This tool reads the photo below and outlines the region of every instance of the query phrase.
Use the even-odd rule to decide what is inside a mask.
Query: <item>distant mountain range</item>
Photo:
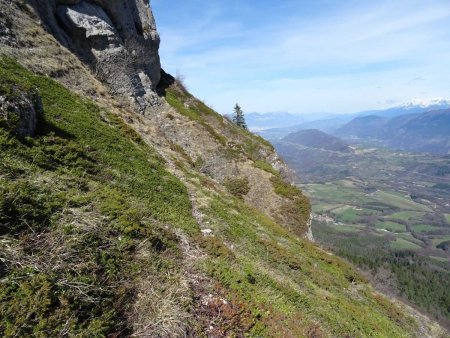
[[[316,129],[310,129],[308,130],[303,130],[292,133],[281,139],[273,142],[273,144],[278,153],[289,165],[304,182],[313,183],[322,183],[339,179],[343,179],[351,175],[352,161],[356,152],[343,140],[337,137]]]
[[[387,109],[375,110],[370,110],[348,114],[339,114],[323,113],[309,114],[275,113],[250,113],[246,114],[247,123],[250,129],[258,133],[262,136],[272,141],[280,140],[287,135],[293,132],[306,129],[318,129],[328,133],[333,133],[338,129],[342,127],[353,119],[358,117],[375,116],[387,118],[410,114],[422,113],[434,110],[450,109],[450,100],[438,98],[427,100],[414,100],[408,103]]]
[[[392,118],[392,117],[409,114],[417,113],[421,113],[429,111],[436,110],[446,109],[450,108],[450,100],[439,98],[436,98],[427,100],[416,99],[404,104],[390,108],[379,110],[370,110],[357,113],[351,115],[354,117],[376,115],[376,116]]]
[[[347,140],[362,141],[379,144],[390,148],[399,149],[416,152],[426,152],[438,154],[450,154],[450,109],[443,109],[426,112],[403,115],[390,118],[371,115],[373,116],[358,117],[336,130],[334,134]]]

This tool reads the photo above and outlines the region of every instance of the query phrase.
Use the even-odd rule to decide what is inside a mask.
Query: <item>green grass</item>
[[[347,222],[353,222],[358,220],[359,216],[357,212],[354,208],[348,207],[345,207],[338,209],[332,211],[337,215],[337,219],[338,221]]]
[[[413,211],[401,211],[387,216],[387,218],[396,219],[407,221],[417,219],[421,219],[425,213]]]
[[[450,224],[450,214],[444,214],[445,217],[448,223]]]
[[[311,184],[305,185],[305,189],[316,199],[332,203],[337,203],[348,204],[354,202],[359,206],[371,201],[371,199],[366,197],[364,193],[360,192],[356,189],[343,187],[341,185],[334,183],[328,183],[326,184]]]
[[[318,213],[322,213],[327,212],[342,206],[343,205],[337,204],[330,204],[314,203],[312,206],[312,208],[313,212]],[[305,192],[306,194],[306,191]]]
[[[396,240],[392,242],[391,243],[391,248],[395,250],[418,250],[422,248],[418,245],[401,238],[396,238]]]
[[[362,210],[357,210],[357,211],[360,216],[368,216],[379,215],[380,213],[380,211],[375,209],[372,209],[368,207],[359,208]]]
[[[362,230],[364,230],[364,228],[360,226],[354,226],[338,224],[333,224],[335,225],[332,225],[333,230],[335,230],[339,232],[358,232]]]
[[[398,238],[404,239],[408,241],[416,244],[420,246],[424,244],[422,241],[416,238],[409,232],[404,232],[400,233],[397,233],[396,236]]]
[[[448,267],[436,268],[437,264],[425,258],[432,253],[437,257],[442,250],[428,245],[429,240],[436,246],[446,241],[446,235],[437,236],[438,233],[446,234],[445,225],[439,212],[432,210],[426,205],[415,203],[421,199],[412,199],[403,192],[397,192],[389,190],[394,188],[407,189],[408,186],[378,181],[377,167],[370,168],[371,163],[365,163],[361,168],[358,179],[334,181],[318,184],[306,184],[302,186],[313,201],[313,211],[318,214],[327,215],[345,224],[338,226],[313,221],[313,230],[314,238],[337,254],[345,257],[364,269],[375,272],[382,266],[390,270],[393,279],[397,281],[395,288],[402,291],[405,296],[424,311],[448,323],[450,316],[446,302],[448,298]],[[394,178],[398,169],[397,165],[384,164],[384,158],[367,158],[371,161],[383,163],[383,170],[392,170]],[[309,179],[319,181],[328,180],[311,170]],[[422,285],[433,285],[434,291],[424,289]],[[416,160],[410,159],[404,163],[398,162],[399,167]],[[395,160],[391,153],[386,161]],[[364,227],[351,227],[360,224]],[[415,233],[414,238],[409,229]],[[325,159],[323,165],[328,166]],[[428,190],[424,189],[424,196]],[[344,169],[342,166],[336,169]]]
[[[309,199],[304,195],[300,189],[296,186],[286,182],[279,176],[272,176],[270,180],[272,184],[275,193],[287,199],[288,201],[280,207],[279,214],[275,218],[289,229],[298,234],[304,234],[307,230],[307,222],[309,219],[311,211],[311,207]]]
[[[70,336],[101,337],[120,331],[127,335],[132,332],[126,317],[136,298],[136,285],[142,276],[161,275],[155,287],[164,285],[168,276],[178,270],[180,250],[175,236],[161,225],[165,223],[194,235],[200,231],[191,213],[191,206],[185,185],[165,170],[165,162],[150,148],[119,118],[101,109],[92,102],[77,96],[47,77],[33,75],[11,60],[1,56],[0,61],[0,93],[12,99],[11,93],[26,92],[36,88],[42,97],[44,111],[39,118],[38,133],[34,138],[18,139],[7,129],[0,128],[0,217],[2,241],[2,278],[2,287],[0,291],[0,335],[4,337],[23,336],[57,336],[64,328]],[[145,243],[148,250],[148,257],[136,259],[136,248]],[[78,216],[75,221],[65,222],[75,212]]]
[[[403,225],[398,223],[386,221],[382,221],[384,222],[377,222],[375,225],[376,228],[381,229],[385,229],[392,232],[404,232],[406,231],[406,227]]]
[[[443,257],[431,256],[427,256],[430,258],[439,262],[444,262],[446,263],[450,261],[450,259],[448,258]]]
[[[265,161],[260,160],[256,160],[253,164],[254,167],[260,169],[277,176],[280,173],[275,169],[274,169],[272,165]]]
[[[264,336],[278,336],[289,332],[295,336],[302,336],[316,323],[318,327],[334,336],[341,336],[347,334],[367,336],[376,331],[379,335],[402,335],[398,329],[389,323],[384,316],[388,313],[398,318],[399,323],[412,323],[401,315],[399,311],[380,298],[373,297],[369,291],[360,294],[363,298],[356,302],[340,290],[350,288],[351,282],[362,283],[362,278],[343,262],[319,250],[312,245],[298,240],[269,219],[236,202],[214,197],[209,207],[205,207],[200,211],[207,216],[211,226],[215,230],[216,236],[223,237],[227,243],[233,243],[234,253],[214,247],[213,252],[229,252],[206,263],[203,267],[207,272],[229,287],[231,294],[238,295],[249,304],[248,312],[260,317],[263,324],[261,331],[254,331],[249,335]]]
[[[228,124],[224,121],[224,117],[207,106],[202,102],[198,100],[185,90],[175,84],[166,89],[165,94],[165,98],[168,103],[181,114],[202,125],[218,143],[226,147],[233,158],[244,152],[247,157],[256,162],[263,162],[267,160],[260,155],[260,150],[263,149],[273,152],[274,150],[273,145],[261,137],[250,132],[233,124]],[[241,142],[235,144],[239,149],[233,149],[228,147],[228,138],[230,135]],[[264,170],[268,170],[272,171],[275,170],[264,165]]]
[[[175,222],[179,224],[194,224],[190,212],[190,203],[184,186],[180,181],[166,172],[164,161],[152,150],[142,144],[135,144],[129,141],[129,134],[135,134],[137,139],[140,138],[118,118],[103,111],[91,102],[74,95],[64,88],[48,78],[37,76],[33,76],[19,67],[13,62],[3,58],[0,74],[3,83],[19,85],[26,89],[37,87],[42,95],[44,108],[43,125],[41,132],[51,136],[52,133],[82,149],[92,148],[89,152],[95,157],[94,161],[104,168],[102,175],[107,179],[110,185],[118,187],[139,198],[144,197],[149,204],[147,209],[152,210],[152,216],[163,222]],[[35,150],[44,157],[50,155],[50,146],[45,145]],[[45,135],[36,141],[54,142]],[[60,147],[67,148],[64,143]]]
[[[420,233],[425,233],[433,230],[434,228],[435,227],[425,224],[416,224],[411,226],[414,231]]]
[[[335,204],[334,208],[328,208],[328,211],[333,214],[338,221],[342,222],[353,223],[357,223],[359,222],[364,223],[367,215],[368,216],[374,215],[378,214],[378,211],[366,208],[354,207],[350,205],[335,206]],[[327,212],[327,209],[323,210]]]
[[[450,241],[450,235],[444,235],[442,236],[437,236],[432,239],[433,244],[436,246],[444,242],[449,241]]]
[[[172,89],[168,89],[165,97],[168,103],[175,109],[180,113],[184,115],[192,120],[197,122],[203,126],[210,134],[210,135],[222,145],[225,146],[227,142],[226,137],[217,133],[214,128],[210,127],[212,126],[206,122],[204,115],[205,114],[194,106],[185,106],[180,98],[180,93],[179,93]]]
[[[377,200],[392,206],[403,210],[420,211],[432,211],[428,207],[414,202],[409,197],[399,196],[399,194],[395,193],[381,191],[377,191],[375,195]]]
[[[272,185],[274,189],[275,193],[284,197],[291,199],[293,199],[303,195],[301,190],[296,186],[286,182],[278,176],[275,176],[271,178]]]
[[[395,213],[389,217],[404,220],[408,220],[417,217],[421,217],[425,211],[429,211],[429,208],[414,202],[409,198],[404,197],[400,194],[380,191],[369,197],[357,187],[353,187],[342,181],[323,184],[310,184],[304,185],[305,189],[312,198],[320,204],[332,205],[340,203],[343,205],[351,205],[362,209],[363,210],[347,211],[342,214],[335,209],[333,212],[338,214],[342,217],[341,220],[345,222],[355,222],[361,219],[361,216],[378,214],[381,207],[385,211],[391,211],[400,209],[403,211]]]

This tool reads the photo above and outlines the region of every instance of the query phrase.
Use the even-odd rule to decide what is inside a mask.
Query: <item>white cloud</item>
[[[287,110],[297,112],[326,111],[352,111],[360,109],[375,108],[387,100],[407,101],[423,92],[430,92],[437,96],[448,96],[450,86],[446,80],[450,75],[450,48],[446,38],[450,25],[450,3],[442,1],[426,2],[416,0],[404,1],[354,2],[344,8],[316,14],[310,17],[302,14],[302,3],[297,3],[297,9],[281,21],[255,25],[248,24],[240,19],[220,15],[222,8],[217,0],[200,21],[192,20],[192,25],[162,29],[162,64],[172,72],[178,68],[185,74],[189,88],[225,113],[234,102],[239,101],[250,110],[267,111]],[[427,79],[407,85],[411,80],[418,78],[418,73]]]

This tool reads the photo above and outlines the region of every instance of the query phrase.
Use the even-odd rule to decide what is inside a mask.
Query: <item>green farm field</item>
[[[368,151],[358,147],[354,153],[340,154],[317,152],[317,149],[309,149],[305,147],[296,149],[293,144],[278,146],[278,150],[303,181],[297,183],[312,200],[313,221],[312,230],[315,240],[328,249],[356,264],[370,275],[376,285],[379,280],[381,290],[389,286],[392,293],[405,298],[420,307],[426,312],[450,325],[450,241],[450,193],[434,188],[450,182],[450,176],[434,175],[434,167],[448,166],[448,159],[424,154],[409,154],[374,148]],[[389,278],[383,275],[383,271],[389,271]]]

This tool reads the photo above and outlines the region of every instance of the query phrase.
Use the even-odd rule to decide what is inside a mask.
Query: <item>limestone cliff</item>
[[[61,43],[77,54],[79,58],[88,64],[99,80],[106,83],[114,93],[129,97],[139,108],[140,112],[145,112],[146,108],[158,104],[158,99],[154,91],[159,82],[161,69],[158,51],[160,42],[154,18],[149,5],[143,0],[94,0],[90,1],[82,0],[30,0],[30,4],[34,7],[44,25],[57,39]]]

